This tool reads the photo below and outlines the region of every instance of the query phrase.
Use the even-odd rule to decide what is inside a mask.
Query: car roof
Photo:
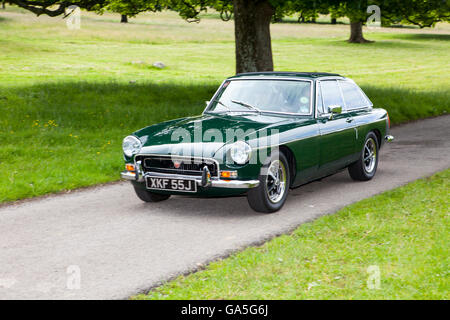
[[[314,79],[324,77],[341,77],[340,75],[335,73],[317,72],[300,72],[278,71],[266,71],[264,72],[255,72],[241,73],[234,76],[227,78],[230,79],[248,78],[261,77],[266,77],[270,78],[277,77],[284,78],[282,77],[297,78],[305,78]]]

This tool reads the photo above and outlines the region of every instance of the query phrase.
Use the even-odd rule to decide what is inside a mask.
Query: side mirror
[[[329,107],[329,113],[334,114],[341,114],[342,112],[342,106],[336,105],[334,105]]]

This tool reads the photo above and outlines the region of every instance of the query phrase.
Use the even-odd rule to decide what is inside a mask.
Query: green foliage
[[[75,5],[83,9],[90,11],[95,11],[99,12],[108,4],[108,0],[72,0],[68,1],[62,0],[38,0],[34,1],[24,0],[8,0],[7,2],[10,4],[14,4],[20,7],[30,11],[34,13],[39,16],[44,14],[50,16],[56,16],[65,14],[65,9],[72,5]]]
[[[129,17],[133,17],[142,12],[148,12],[146,11],[155,12],[160,11],[165,8],[165,2],[167,1],[161,0],[126,0],[128,1],[120,0],[107,0],[107,5],[102,9],[125,15]]]
[[[446,21],[450,21],[450,2],[447,0],[379,0],[374,2],[380,6],[383,18],[392,23],[403,23],[416,25],[421,28],[426,27],[433,27],[437,22]]]
[[[168,7],[173,10],[179,13],[181,17],[185,19],[190,22],[198,22],[200,13],[207,12],[208,8],[213,9],[219,12],[222,19],[226,21],[231,19],[233,10],[233,0],[168,0]]]

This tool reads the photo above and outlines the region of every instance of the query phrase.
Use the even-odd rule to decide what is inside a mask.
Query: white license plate
[[[146,177],[146,183],[147,189],[158,190],[174,191],[185,192],[196,192],[197,190],[196,181],[187,179],[178,179],[159,177]]]

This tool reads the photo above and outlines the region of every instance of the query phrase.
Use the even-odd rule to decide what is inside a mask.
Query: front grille
[[[195,176],[201,176],[204,167],[206,166],[210,172],[211,176],[216,177],[218,176],[218,167],[216,162],[212,159],[208,159],[189,157],[178,158],[169,156],[148,156],[143,155],[139,156],[136,156],[136,161],[141,161],[144,173],[151,172]]]

